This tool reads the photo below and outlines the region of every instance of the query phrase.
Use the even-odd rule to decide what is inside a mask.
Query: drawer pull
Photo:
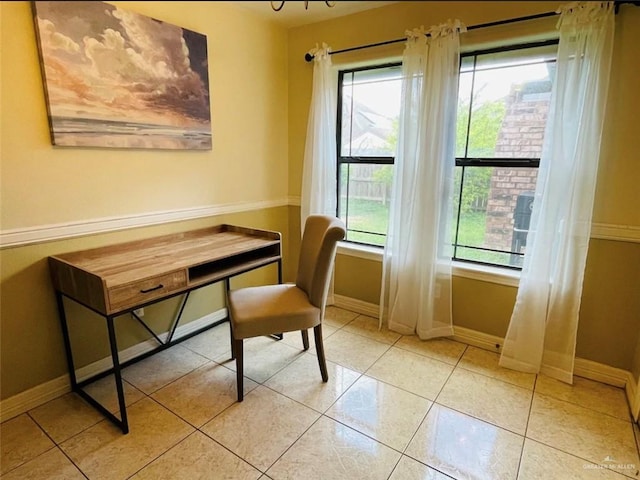
[[[162,284],[160,284],[156,286],[148,289],[142,289],[141,288],[140,293],[148,293],[157,290],[161,289],[165,286]]]

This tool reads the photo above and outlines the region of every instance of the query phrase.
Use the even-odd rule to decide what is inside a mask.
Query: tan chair
[[[260,336],[267,336],[292,331],[301,330],[304,351],[309,349],[308,329],[313,327],[318,361],[323,382],[328,382],[328,377],[322,339],[322,323],[335,255],[337,242],[345,237],[345,228],[343,222],[336,217],[323,215],[312,215],[307,218],[301,244],[297,276],[295,284],[279,284],[242,288],[228,291],[228,302],[232,339],[232,356],[236,361],[238,402],[243,401],[243,339]]]

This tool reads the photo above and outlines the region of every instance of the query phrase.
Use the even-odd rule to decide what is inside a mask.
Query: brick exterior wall
[[[539,158],[541,154],[545,125],[549,107],[550,89],[550,82],[534,82],[524,86],[519,90],[512,91],[506,101],[506,111],[496,145],[495,158]],[[514,240],[514,213],[519,195],[528,192],[534,193],[538,172],[537,168],[494,167],[491,180],[486,213],[485,247],[510,251]]]

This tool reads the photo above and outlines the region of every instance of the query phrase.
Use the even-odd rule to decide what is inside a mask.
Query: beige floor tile
[[[403,455],[393,472],[389,480],[450,480],[451,478],[405,455]]]
[[[298,348],[293,347],[270,337],[265,336],[246,339],[243,346],[244,366],[244,376],[258,383],[263,383],[279,371],[304,354],[302,347]],[[217,360],[226,367],[235,372],[236,368],[236,361],[223,358]]]
[[[282,342],[293,347],[297,349],[302,349],[303,347],[302,339],[300,331],[295,331],[293,332],[286,332],[283,334],[283,338]],[[329,324],[323,324],[322,327],[323,339],[324,341],[339,329]],[[313,329],[309,329],[308,331],[310,350],[313,351],[315,347],[314,333]]]
[[[152,394],[154,399],[184,420],[197,427],[202,426],[226,408],[237,401],[237,390],[235,373],[221,365],[213,362],[209,362]],[[244,380],[244,393],[246,394],[258,385],[249,379]]]
[[[631,422],[625,421],[567,402],[536,393],[534,397],[527,433],[527,437],[599,465],[610,465],[613,470],[629,476],[635,475],[635,469],[625,468],[614,468],[618,465],[635,465],[638,469],[640,465]]]
[[[422,340],[415,334],[410,336],[402,336],[395,344],[395,346],[406,350],[433,358],[454,365],[456,365],[465,351],[466,345],[446,338],[441,338],[426,340]]]
[[[326,415],[390,447],[400,451],[404,450],[424,418],[432,402],[421,397],[363,375],[348,389],[326,413]]]
[[[250,465],[202,433],[197,431],[166,452],[131,478],[131,480],[139,480],[212,479],[228,479],[247,480],[260,478],[261,473]]]
[[[326,383],[322,382],[317,357],[309,354],[305,354],[280,371],[266,382],[266,386],[319,412],[325,412],[358,378],[361,374],[329,361],[326,362],[329,379]]]
[[[3,480],[84,480],[85,476],[69,460],[57,447],[51,449],[19,467],[6,474],[1,475]]]
[[[351,369],[360,372],[364,372],[389,349],[389,345],[355,334],[339,330],[328,338],[325,344],[325,355],[327,359]]]
[[[134,404],[127,410],[130,430],[129,434],[124,434],[110,422],[105,420],[75,436],[60,445],[62,449],[81,470],[92,480],[117,480],[127,478],[192,433],[195,429],[151,399],[145,398]]]
[[[48,450],[56,446],[27,414],[23,414],[4,422],[0,426],[0,474],[2,475],[29,461]]]
[[[115,378],[112,374],[85,387],[85,392],[89,394],[111,412],[114,413],[119,412],[119,406],[115,381]],[[125,398],[125,404],[130,405],[143,398],[145,394],[123,379],[123,386]]]
[[[105,418],[99,411],[89,404],[78,395],[72,393],[68,393],[30,411],[30,415],[57,444],[61,443],[91,426],[101,421]],[[85,391],[110,411],[120,417],[116,386],[113,374],[85,387]],[[145,395],[127,382],[123,381],[126,406],[130,405],[143,398]]]
[[[226,356],[230,358],[231,348],[230,332],[229,323],[225,322],[188,339],[179,344],[211,360]]]
[[[626,478],[610,470],[586,461],[526,438],[518,476],[518,480],[546,480],[551,479],[574,480],[622,480]]]
[[[523,441],[523,437],[472,417],[436,404],[434,404],[407,449],[405,454],[457,479],[512,479],[516,477]]]
[[[536,379],[536,375],[517,371],[502,367],[498,364],[500,356],[498,353],[485,350],[472,346],[468,346],[463,355],[458,366],[462,368],[510,383],[525,388],[532,390]]]
[[[574,377],[574,384],[572,385],[553,379],[544,375],[539,375],[536,384],[536,392],[561,400],[564,400],[603,413],[614,416],[623,420],[630,421],[631,419],[625,393],[623,389],[579,377]]]
[[[379,330],[379,323],[377,318],[369,317],[371,316],[360,315],[343,327],[343,330],[365,336],[382,343],[392,344],[396,342],[402,335],[396,332],[390,331],[385,323]]]
[[[68,393],[30,411],[30,415],[54,441],[58,444],[68,439],[89,427],[96,424],[105,418],[100,412],[74,393]]]
[[[207,359],[180,345],[175,345],[171,347],[123,369],[122,374],[124,379],[146,394],[150,394],[202,365],[207,362]]]
[[[331,325],[337,328],[339,328],[345,325],[354,319],[360,314],[332,306],[327,306],[325,311],[325,315],[323,323]]]
[[[327,480],[378,480],[388,479],[401,454],[342,424],[323,416],[265,473],[275,480]]]
[[[434,400],[441,390],[454,368],[453,366],[437,360],[392,346],[366,373],[369,376],[429,399]]]
[[[263,472],[278,459],[309,427],[319,417],[319,413],[263,386],[259,386],[248,394],[241,403],[236,403],[206,424],[201,430],[215,440]]]
[[[456,368],[446,383],[436,401],[441,404],[524,436],[531,403],[533,391],[460,368]]]

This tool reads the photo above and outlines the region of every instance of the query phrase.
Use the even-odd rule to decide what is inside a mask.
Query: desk
[[[72,389],[119,427],[123,433],[129,433],[121,373],[122,368],[185,339],[173,339],[190,291],[224,280],[228,291],[230,277],[274,263],[278,264],[278,283],[282,282],[281,251],[281,236],[278,232],[252,229],[225,224],[212,227],[87,250],[68,253],[49,257],[49,266],[57,301]],[[101,315],[106,321],[113,368],[80,382],[77,381],[72,349],[64,304],[65,297]],[[140,356],[120,364],[114,322],[115,317],[129,312],[158,342],[157,348]],[[133,311],[137,309],[181,294],[185,295],[166,340],[161,340]],[[110,374],[115,378],[120,414],[118,418],[82,389],[87,385]],[[195,335],[210,327],[208,326],[188,336]]]

